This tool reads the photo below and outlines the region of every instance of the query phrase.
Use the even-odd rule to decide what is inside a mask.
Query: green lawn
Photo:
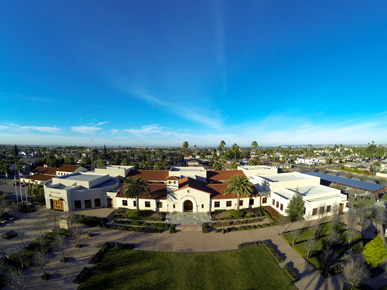
[[[96,264],[91,277],[85,282],[80,285],[78,289],[175,289],[215,289],[297,289],[264,247],[247,247],[239,250],[203,253],[169,253],[128,250],[113,248],[106,252],[101,262]]]

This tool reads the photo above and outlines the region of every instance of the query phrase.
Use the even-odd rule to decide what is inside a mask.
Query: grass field
[[[169,253],[128,250],[121,250],[117,248],[112,248],[106,252],[101,262],[97,263],[90,278],[80,285],[78,289],[175,289],[215,289],[297,289],[265,248],[260,247],[247,247],[239,250],[203,253]]]

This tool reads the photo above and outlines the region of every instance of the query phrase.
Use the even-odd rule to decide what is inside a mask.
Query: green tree
[[[124,190],[123,188],[123,193],[126,198],[136,198],[136,203],[137,211],[139,211],[139,196],[145,193],[146,194],[148,195],[150,191],[150,187],[146,180],[140,177],[129,177],[125,179]]]
[[[258,147],[258,143],[255,141],[253,141],[251,145],[252,145],[253,150],[256,151],[257,147]]]
[[[217,161],[216,160],[213,164],[213,168],[216,170],[223,170],[223,168],[222,164]]]
[[[38,184],[34,184],[30,186],[29,187],[27,192],[33,202],[37,202],[40,204],[44,204],[45,200],[44,191]]]
[[[220,143],[219,148],[221,152],[224,150],[226,143],[223,139]]]
[[[186,151],[189,146],[189,143],[186,141],[185,141],[182,146],[183,150],[183,152],[187,152]]]
[[[251,196],[253,192],[253,188],[250,184],[248,178],[245,176],[236,175],[227,180],[227,183],[229,183],[226,188],[225,191],[224,195],[227,195],[231,193],[237,195],[237,211],[239,211],[240,197],[249,197]]]
[[[239,152],[240,148],[239,147],[235,142],[232,146],[232,150],[234,154],[234,159],[236,162],[237,158],[238,156],[239,158]]]
[[[381,236],[378,236],[372,240],[364,247],[363,254],[367,262],[371,267],[375,268],[381,265],[383,261],[387,258],[387,249],[383,241],[380,237]]]
[[[304,206],[304,202],[303,198],[298,189],[297,189],[291,200],[289,202],[287,207],[285,211],[289,217],[290,221],[293,222],[300,220],[303,218]]]

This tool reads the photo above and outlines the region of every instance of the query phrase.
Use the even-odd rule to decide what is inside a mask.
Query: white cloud
[[[163,131],[164,127],[161,127],[156,124],[154,125],[152,125],[142,126],[141,129],[124,129],[123,132],[127,132],[135,135],[139,137],[141,137],[145,135],[155,135],[159,134],[168,135],[172,134],[172,132]]]
[[[5,130],[9,128],[8,126],[0,125],[0,130]]]
[[[220,117],[217,116],[216,112],[194,107],[191,105],[188,107],[174,103],[169,102],[139,91],[130,91],[131,95],[133,92],[138,99],[144,100],[154,105],[156,104],[164,109],[182,117],[187,120],[203,125],[203,126],[217,130],[221,130],[225,127]]]
[[[90,126],[75,126],[70,129],[74,132],[76,132],[86,134],[93,134],[102,129],[100,127]]]
[[[20,129],[23,130],[29,130],[41,132],[50,133],[59,133],[61,130],[58,128],[54,126],[55,127],[48,127],[30,126],[21,126]]]

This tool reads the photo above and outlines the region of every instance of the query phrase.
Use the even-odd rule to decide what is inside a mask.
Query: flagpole
[[[20,175],[20,171],[18,171],[19,175],[19,183],[20,191],[21,203],[23,203],[22,189]]]

